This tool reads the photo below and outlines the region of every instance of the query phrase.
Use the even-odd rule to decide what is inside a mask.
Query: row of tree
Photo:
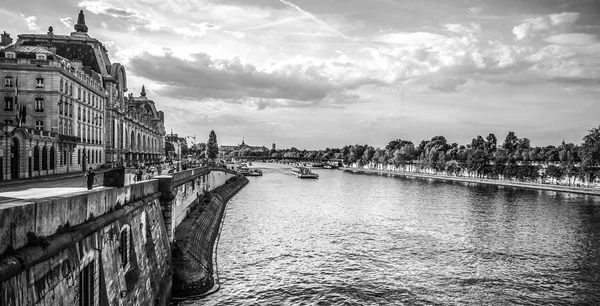
[[[271,157],[318,159],[340,159],[347,166],[376,168],[449,175],[536,182],[557,182],[564,179],[569,184],[573,184],[577,181],[584,182],[592,181],[599,175],[600,157],[600,127],[590,130],[579,145],[563,142],[557,146],[532,146],[529,138],[520,138],[513,132],[508,133],[500,145],[496,136],[491,133],[485,137],[479,135],[472,139],[471,143],[460,145],[456,143],[449,143],[444,136],[436,136],[428,140],[423,140],[417,145],[408,140],[398,139],[390,141],[385,148],[377,148],[367,145],[347,145],[340,149],[329,149],[314,151],[299,150],[295,148],[270,152]]]

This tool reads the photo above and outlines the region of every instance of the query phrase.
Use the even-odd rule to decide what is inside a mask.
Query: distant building
[[[237,156],[241,154],[243,150],[247,150],[253,155],[262,155],[268,153],[269,149],[263,146],[251,146],[246,144],[244,140],[242,140],[242,143],[234,146],[228,145],[223,145],[219,146],[219,155],[222,157],[227,157],[233,155]]]
[[[276,145],[274,142],[272,145],[272,150],[275,151],[276,149]]]
[[[166,135],[165,141],[172,144],[174,148],[173,154],[175,155],[170,157],[175,157],[182,158],[182,154],[183,148],[187,148],[187,142],[186,138],[183,137],[179,137],[178,134],[173,134],[173,132],[170,132],[172,133]]]

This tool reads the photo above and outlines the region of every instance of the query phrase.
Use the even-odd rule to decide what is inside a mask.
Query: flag
[[[15,85],[15,89],[14,106],[17,112],[15,119],[15,125],[20,126],[21,118],[20,112],[20,108],[18,104],[17,97],[18,99],[18,75],[16,76]]]
[[[25,123],[26,117],[26,106],[27,105],[23,104],[21,105],[20,118],[19,126],[21,126],[22,123]]]

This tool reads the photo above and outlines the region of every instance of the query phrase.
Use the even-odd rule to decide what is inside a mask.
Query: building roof
[[[49,50],[45,47],[39,46],[17,45],[13,45],[3,50],[5,52],[12,52],[25,53],[46,54],[55,54]]]

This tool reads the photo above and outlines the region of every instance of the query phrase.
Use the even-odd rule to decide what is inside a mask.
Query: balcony
[[[60,134],[58,136],[59,142],[70,143],[77,143],[81,142],[81,141],[80,137],[68,135]]]
[[[33,60],[34,59],[30,60],[30,64],[39,66],[46,65],[44,66],[50,65],[50,61],[48,60],[39,60],[37,59]]]
[[[12,63],[16,64],[18,62],[16,58],[0,58],[0,63]]]

